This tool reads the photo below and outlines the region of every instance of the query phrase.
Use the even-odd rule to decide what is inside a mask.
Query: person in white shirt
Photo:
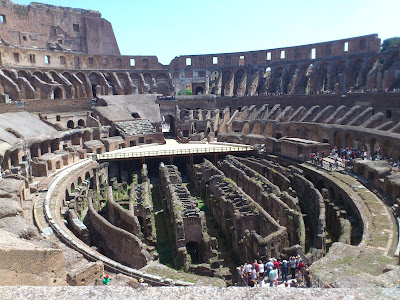
[[[264,277],[264,265],[260,259],[259,264],[259,275],[262,280]]]

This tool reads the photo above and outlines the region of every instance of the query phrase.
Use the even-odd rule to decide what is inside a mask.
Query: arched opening
[[[198,86],[199,87],[196,87],[195,91],[195,95],[203,94],[204,93],[204,89],[202,87]]]
[[[83,127],[85,127],[85,121],[83,119],[79,119],[78,122],[78,126]]]
[[[163,116],[162,126],[162,130],[165,135],[175,135],[175,121],[173,116],[171,115],[165,115],[167,116]]]
[[[157,89],[157,93],[162,95],[165,96],[170,96],[170,90],[167,84],[163,83],[159,83]]]
[[[200,247],[199,243],[193,241],[186,244],[186,248],[188,253],[191,257],[192,264],[197,264],[201,263]]]
[[[80,177],[79,176],[77,182],[78,186],[82,184],[82,178]]]
[[[90,80],[93,96],[93,97],[97,97],[101,95],[97,95],[96,88],[97,85],[100,85],[100,79],[98,74],[93,72],[89,75],[89,82]]]
[[[70,119],[67,123],[67,128],[71,129],[75,128],[74,122],[71,120]]]
[[[90,178],[91,177],[89,172],[86,172],[85,176],[85,180],[89,180]]]
[[[334,133],[334,145],[340,148],[342,147],[342,134],[340,132],[336,131]]]
[[[53,92],[54,96],[54,99],[61,99],[63,98],[63,94],[61,88],[55,88]]]
[[[353,136],[349,133],[347,133],[345,137],[346,141],[346,147],[353,147],[354,142],[353,140]]]

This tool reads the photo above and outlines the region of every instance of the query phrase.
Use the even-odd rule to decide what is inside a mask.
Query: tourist
[[[258,277],[259,275],[259,263],[258,265],[257,260],[255,260],[253,264],[253,268],[254,268],[257,275]]]
[[[266,270],[267,274],[266,278],[269,279],[269,274],[271,270],[272,270],[274,265],[273,266],[272,259],[269,259],[269,260],[265,265]]]
[[[110,282],[111,279],[110,279],[109,275],[106,275],[103,280],[103,284],[106,285]]]
[[[261,279],[261,281],[264,277],[264,263],[262,263],[261,259],[259,262],[259,276]]]
[[[307,288],[311,288],[312,283],[311,285],[311,283],[312,275],[311,275],[309,270],[307,269],[304,274],[304,279],[306,283]]]
[[[281,269],[282,277],[282,281],[283,281],[287,282],[288,280],[287,275],[288,277],[288,268],[287,261],[285,260],[282,261]]]
[[[298,259],[297,269],[302,270],[302,269],[305,265],[301,258]]]
[[[246,262],[244,266],[244,272],[247,274],[251,272],[251,267],[252,267],[250,263]]]
[[[275,276],[277,275],[276,269],[274,266],[271,271],[270,269],[269,276],[270,287],[273,287],[274,285]]]
[[[296,261],[294,257],[292,255],[289,260],[289,266],[291,271],[292,279],[296,278],[295,277],[296,267]]]
[[[279,260],[278,260],[274,258],[273,259],[273,264],[277,271],[277,274],[279,278],[280,272],[280,264]]]
[[[296,280],[297,284],[297,286],[301,286],[301,284],[303,281],[303,275],[302,270],[299,269],[297,272]]]

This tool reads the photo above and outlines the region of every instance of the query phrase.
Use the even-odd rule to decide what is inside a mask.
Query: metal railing
[[[224,146],[220,147],[204,148],[180,149],[163,150],[149,151],[116,153],[97,154],[97,160],[118,159],[130,158],[149,157],[163,156],[176,155],[201,154],[208,153],[233,152],[239,152],[250,151],[254,150],[254,146]]]

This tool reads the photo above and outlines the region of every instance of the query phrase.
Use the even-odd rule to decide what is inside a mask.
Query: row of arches
[[[168,96],[172,95],[173,89],[171,77],[168,72],[157,73],[154,75],[150,73],[108,72],[93,71],[89,72],[75,72],[66,71],[60,72],[56,71],[26,70],[2,69],[0,72],[0,85],[4,94],[8,94],[13,100],[30,99],[52,99],[77,98],[96,97],[102,95],[114,95],[137,94],[156,93]]]
[[[392,158],[397,161],[400,157],[399,144],[396,139],[390,138],[384,135],[379,135],[375,133],[358,130],[357,127],[350,129],[344,129],[326,128],[317,124],[311,124],[293,123],[286,126],[269,122],[244,122],[241,132],[244,135],[252,134],[267,137],[279,138],[285,136],[328,143],[333,147],[359,149],[367,152],[368,157],[373,157],[376,153],[376,149],[379,148],[380,150],[379,154],[383,157]]]
[[[215,70],[211,70],[211,88],[210,93],[225,96],[233,96],[258,95],[272,93],[295,94],[323,93],[327,92],[344,93],[348,91],[359,91],[367,89],[391,89],[400,87],[400,82],[395,77],[395,70],[392,70],[399,58],[398,52],[383,58],[376,55],[372,56],[366,56],[326,61],[309,61],[304,63],[267,65],[261,68],[256,68],[252,67],[235,69]]]

